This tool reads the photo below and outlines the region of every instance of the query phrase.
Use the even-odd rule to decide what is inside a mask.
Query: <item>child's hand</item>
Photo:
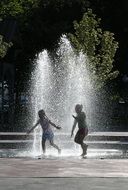
[[[73,115],[71,116],[75,119],[77,119],[77,117]]]
[[[56,127],[57,129],[61,129],[61,127],[57,126]]]

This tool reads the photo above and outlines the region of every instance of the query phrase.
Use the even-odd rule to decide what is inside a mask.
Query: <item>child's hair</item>
[[[39,118],[42,118],[42,116],[45,116],[45,112],[42,108],[42,110],[39,110],[38,113]]]
[[[83,108],[83,105],[81,104],[77,104],[75,107],[76,112],[81,112]]]

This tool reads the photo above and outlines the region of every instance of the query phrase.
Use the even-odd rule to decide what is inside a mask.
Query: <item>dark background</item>
[[[54,0],[45,1],[41,0],[38,7],[31,8],[26,11],[25,14],[13,15],[9,14],[5,15],[0,14],[3,19],[0,23],[0,34],[3,35],[5,42],[12,42],[13,46],[9,49],[6,56],[1,59],[0,66],[0,70],[1,72],[0,77],[1,81],[6,81],[9,86],[10,90],[8,103],[9,105],[9,112],[5,105],[4,100],[2,100],[1,113],[1,130],[17,130],[14,126],[15,121],[19,117],[17,113],[20,115],[24,113],[24,111],[26,115],[25,101],[21,103],[21,94],[24,92],[26,83],[29,79],[30,72],[33,65],[33,61],[36,57],[36,55],[44,49],[48,49],[49,51],[54,52],[57,47],[59,39],[63,33],[74,33],[73,22],[75,20],[80,21],[83,15],[87,8],[91,8],[96,15],[101,18],[101,25],[104,30],[109,30],[115,34],[115,38],[119,43],[119,47],[116,54],[114,63],[114,67],[120,71],[118,78],[114,82],[115,90],[119,92],[121,98],[123,98],[124,102],[120,104],[118,99],[118,105],[116,104],[116,111],[115,117],[122,119],[123,126],[122,130],[127,130],[127,91],[128,87],[127,82],[122,80],[124,75],[127,76],[128,72],[128,4],[128,0],[69,0],[71,1],[65,0],[60,1]],[[15,106],[14,103],[14,99],[12,95],[15,92]],[[4,90],[6,84],[4,84],[1,90]],[[8,115],[12,118],[7,121]],[[6,75],[4,72],[6,69]]]

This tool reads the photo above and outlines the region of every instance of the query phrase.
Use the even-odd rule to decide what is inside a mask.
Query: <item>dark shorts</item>
[[[53,132],[44,132],[42,138],[42,140],[49,140],[49,141],[53,140],[54,136]]]
[[[86,127],[87,128],[82,128],[78,130],[75,136],[75,137],[74,141],[79,144],[83,143],[84,138],[88,135],[88,128]]]

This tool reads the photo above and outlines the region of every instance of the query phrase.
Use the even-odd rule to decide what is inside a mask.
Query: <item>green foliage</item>
[[[72,44],[77,51],[78,52],[83,51],[81,52],[86,53],[89,59],[88,68],[90,72],[92,81],[95,87],[99,88],[103,86],[109,81],[117,77],[118,73],[118,71],[113,71],[113,66],[114,58],[116,51],[118,47],[118,43],[116,42],[114,38],[114,34],[108,31],[103,31],[100,26],[100,19],[95,17],[97,16],[96,15],[92,13],[92,9],[88,9],[88,10],[84,15],[82,19],[79,23],[75,21],[74,24],[75,34],[69,34],[69,38]]]
[[[15,16],[21,15],[20,16],[23,14],[28,14],[26,13],[32,9],[32,8],[36,8],[38,5],[40,1],[41,0],[1,0],[0,3],[0,13],[1,17],[12,16],[14,17]]]
[[[0,57],[3,58],[6,54],[9,47],[11,47],[12,43],[7,43],[3,41],[3,36],[0,35]]]
[[[32,12],[32,8],[36,8],[38,5],[40,1],[41,0],[1,0],[0,3],[0,21],[4,20],[6,17],[10,17],[10,16],[14,18],[15,19],[22,18],[19,20],[21,20],[20,24],[24,22],[27,18],[29,12],[30,13]],[[12,43],[7,43],[3,41],[3,38],[0,34],[0,57],[4,57],[6,55],[8,48],[12,46]]]
[[[53,49],[57,47],[57,42],[61,35],[65,33],[69,32],[73,30],[73,20],[80,19],[83,14],[83,7],[86,7],[86,0],[0,0],[0,17],[4,20],[12,18],[16,21],[18,30],[17,35],[15,38],[16,44],[13,40],[13,46],[15,49],[15,46],[22,49],[21,51],[18,51],[20,55],[17,54],[17,57],[14,57],[18,60],[17,62],[19,63],[19,56],[21,56],[20,62],[28,62],[33,59],[34,59],[37,54],[44,49]]]
[[[3,40],[3,36],[1,34],[0,37],[0,57],[2,58],[6,55],[8,48],[12,46],[12,43],[8,43]],[[2,20],[3,19],[0,19],[0,23]]]

